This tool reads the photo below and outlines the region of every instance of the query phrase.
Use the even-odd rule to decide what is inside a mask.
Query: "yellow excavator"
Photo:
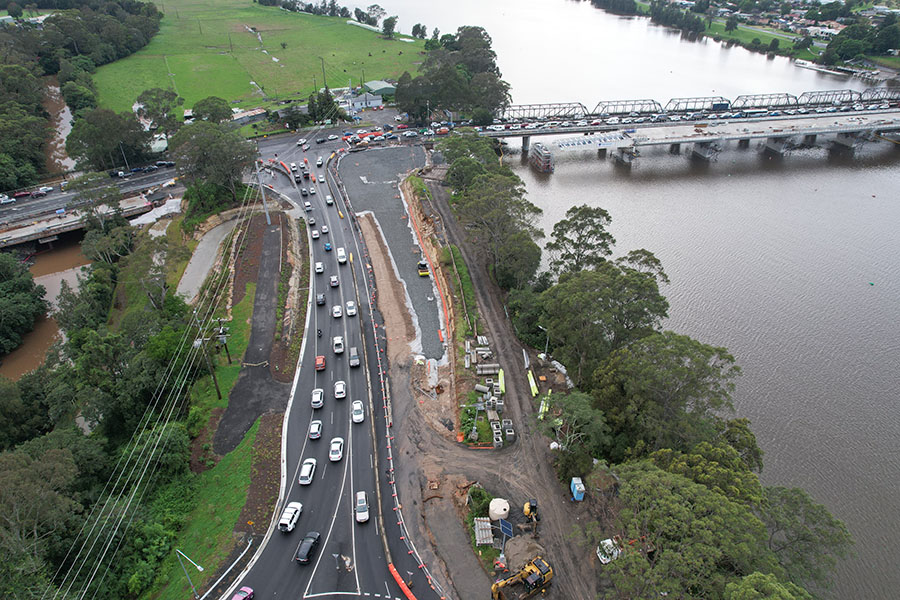
[[[539,555],[525,564],[517,573],[493,584],[491,590],[493,600],[521,600],[545,593],[550,585],[554,575],[553,567]]]

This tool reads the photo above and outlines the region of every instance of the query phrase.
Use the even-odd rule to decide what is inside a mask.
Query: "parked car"
[[[279,531],[283,533],[290,533],[294,529],[303,509],[301,502],[290,502],[285,508],[278,525]]]
[[[343,456],[344,439],[340,437],[336,437],[331,440],[329,451],[329,460],[332,462],[336,462],[341,460]]]
[[[363,423],[365,415],[362,401],[357,400],[352,402],[351,409],[351,414],[353,423]]]
[[[339,136],[338,136],[334,134],[330,134],[327,139],[331,141],[333,141],[339,139]]]
[[[295,558],[296,561],[301,564],[307,564],[311,561],[315,554],[315,551],[319,544],[321,536],[319,532],[313,531],[309,531],[306,535],[299,546]]]
[[[303,461],[301,467],[298,482],[301,485],[309,485],[313,480],[317,464],[316,458],[308,458]]]
[[[327,140],[324,138],[318,138],[317,140],[316,138],[316,143],[319,144],[325,143]]]

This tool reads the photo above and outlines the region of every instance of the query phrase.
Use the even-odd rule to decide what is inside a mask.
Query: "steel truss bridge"
[[[900,101],[900,88],[873,87],[861,92],[849,89],[805,92],[797,96],[787,93],[774,93],[741,95],[732,100],[719,96],[709,96],[671,99],[664,105],[653,99],[605,100],[598,102],[593,110],[588,110],[586,106],[579,102],[510,105],[497,116],[508,121],[533,121],[553,119],[577,120],[582,119],[636,114],[640,116],[668,113],[678,113],[694,111],[721,111],[751,109],[765,109],[814,108],[873,102]]]

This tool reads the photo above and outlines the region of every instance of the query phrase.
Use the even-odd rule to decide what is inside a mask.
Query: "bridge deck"
[[[797,136],[900,131],[900,109],[769,117],[743,118],[737,119],[642,123],[636,124],[545,128],[526,130],[481,131],[481,136],[502,138],[556,135],[588,134],[586,139],[595,139],[596,146],[607,148],[628,148],[670,144],[715,142],[733,140]],[[575,146],[574,138],[567,138],[565,146]]]

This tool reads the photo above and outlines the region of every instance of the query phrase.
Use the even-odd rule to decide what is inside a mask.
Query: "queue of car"
[[[305,565],[314,561],[318,547],[323,539],[318,531],[308,531],[300,542],[293,557],[298,564]],[[296,529],[304,507],[301,502],[290,502],[285,507],[277,528],[285,535]],[[299,485],[304,487],[313,485],[318,463],[316,458],[308,457],[301,460],[297,476]],[[366,491],[356,491],[354,498],[353,510],[355,522],[362,524],[369,520],[368,496]],[[356,316],[358,312],[356,301],[337,302],[330,307],[333,320]],[[345,439],[339,436],[331,437],[328,447],[328,462],[341,462],[344,456]],[[317,228],[312,228],[317,222],[312,214],[313,208],[310,202],[304,202],[311,236],[314,241],[329,234],[329,228],[323,223]],[[314,416],[326,406],[325,390],[319,386],[311,390],[310,406]],[[317,291],[316,296],[316,306],[327,305],[327,289],[334,289],[336,293],[340,285],[340,274],[332,274],[328,276],[328,285],[325,291]],[[307,433],[308,440],[313,441],[322,439],[325,430],[324,419],[316,418],[310,421]],[[350,407],[352,425],[363,423],[365,419],[364,403],[359,400],[352,400]],[[339,379],[333,382],[333,400],[345,400],[349,394],[346,380]],[[343,247],[334,248],[327,240],[323,245],[325,253],[334,250],[339,264],[347,264],[347,254]],[[332,351],[338,357],[344,352],[344,336],[337,335],[332,337]],[[326,371],[326,355],[316,355],[314,365],[315,371]],[[358,348],[350,347],[350,367],[357,367],[360,363]],[[314,261],[315,274],[324,274],[326,269],[324,261]],[[303,169],[303,165],[291,163],[291,171],[298,172]],[[301,195],[315,194],[313,186],[307,190],[301,189]],[[333,198],[328,194],[325,199],[326,206],[334,205]],[[323,157],[318,157],[316,167],[322,167],[324,163]],[[301,138],[297,145],[302,147],[307,141]]]

